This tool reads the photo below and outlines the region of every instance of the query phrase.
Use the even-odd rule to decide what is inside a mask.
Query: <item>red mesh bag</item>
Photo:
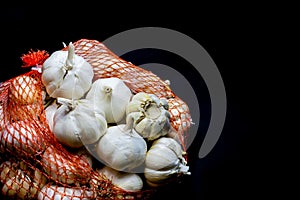
[[[47,121],[45,110],[46,104],[45,100],[46,94],[39,70],[32,70],[4,82],[0,86],[0,165],[2,196],[9,199],[80,199],[149,199],[156,189],[146,187],[137,192],[131,192],[114,185],[111,180],[93,168],[86,156],[77,153],[61,144],[54,135]],[[192,123],[187,104],[177,97],[167,83],[151,72],[138,67],[118,57],[101,43],[95,40],[82,39],[74,42],[75,53],[83,58],[92,65],[94,72],[94,80],[101,78],[116,77],[122,79],[134,94],[142,91],[166,98],[169,105],[170,119],[173,137],[177,139],[185,150],[185,144],[186,132]],[[49,55],[44,51],[32,52],[22,56],[24,63],[23,67],[35,67],[31,69],[39,69]],[[61,50],[67,50],[67,46]]]

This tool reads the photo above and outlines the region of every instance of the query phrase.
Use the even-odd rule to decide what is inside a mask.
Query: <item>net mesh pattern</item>
[[[149,199],[155,190],[151,188],[146,188],[138,192],[132,192],[126,191],[115,185],[106,177],[91,166],[85,156],[76,154],[71,150],[63,146],[54,136],[46,119],[45,106],[45,89],[41,80],[41,73],[36,70],[30,71],[8,80],[0,84],[0,154],[1,192],[4,197],[10,199],[41,199],[39,200],[62,199]],[[168,100],[171,117],[171,124],[184,147],[184,133],[189,127],[191,123],[191,119],[187,105],[178,97],[173,92],[167,83],[151,72],[140,68],[120,58],[113,53],[101,43],[95,40],[82,39],[74,42],[75,53],[83,57],[93,66],[94,72],[94,79],[113,77],[117,77],[124,80],[133,93],[142,92],[152,93]]]

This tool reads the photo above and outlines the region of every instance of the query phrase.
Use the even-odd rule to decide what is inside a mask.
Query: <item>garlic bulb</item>
[[[39,95],[39,85],[37,85],[37,81],[33,78],[27,75],[22,75],[15,77],[12,82],[9,89],[10,94],[9,94],[12,99],[17,102],[21,104],[29,104],[33,103],[38,99]]]
[[[17,199],[33,199],[37,194],[38,189],[36,185],[36,184],[33,183],[29,176],[25,175],[25,174],[22,170],[18,170],[17,175],[6,181],[2,188],[2,193],[6,196],[10,198]]]
[[[39,200],[86,200],[95,199],[96,197],[96,193],[90,189],[79,189],[71,188],[47,184],[49,185],[45,185],[39,192],[37,198]]]
[[[148,184],[151,186],[159,186],[167,183],[178,174],[190,174],[189,169],[183,156],[184,153],[179,143],[177,143],[174,139],[165,137],[161,137],[153,142],[153,143],[149,150],[148,150],[145,162],[145,169],[144,174]]]
[[[70,160],[66,157],[58,150],[53,146],[49,146],[44,152],[42,156],[42,161],[43,165],[42,165],[45,172],[50,176],[52,180],[57,181],[68,184],[78,183],[79,184],[83,184],[87,182],[88,178],[87,174],[82,173],[82,169],[81,171],[78,167],[78,163],[75,163]],[[86,159],[81,159],[81,158],[77,156],[79,162],[89,168],[89,164]]]
[[[94,74],[92,66],[82,57],[75,54],[74,50],[74,46],[70,41],[68,51],[60,50],[53,53],[46,59],[42,66],[42,82],[44,85],[48,94],[53,98],[62,97],[70,99],[80,99],[90,88]]]
[[[144,139],[138,134],[133,130],[125,130],[125,124],[121,124],[116,126],[112,126],[108,128],[106,134],[101,137],[96,147],[96,153],[99,158],[108,166],[116,170],[121,171],[125,171],[130,172],[139,166],[144,163],[146,155],[147,149],[147,145]]]
[[[105,119],[101,110],[97,110],[97,107],[95,106],[89,101],[85,99],[77,100],[71,100],[63,98],[57,98],[58,103],[62,104],[57,110],[54,115],[53,122],[53,132],[55,136],[61,143],[70,147],[77,148],[82,146],[85,144],[91,144],[96,142],[106,132],[107,128],[107,123]]]
[[[149,94],[142,92],[135,94],[130,102],[127,106],[126,111],[127,116],[126,121],[127,125],[134,128],[143,138],[147,138],[149,140],[154,140],[162,136],[167,135],[171,127],[169,122],[170,118],[170,114],[168,111],[168,104],[164,99],[160,99],[156,96],[152,94]]]
[[[10,179],[16,176],[17,174],[18,163],[16,162],[10,161],[6,161],[0,164],[0,182],[3,184],[9,180]]]
[[[98,79],[94,81],[89,91],[86,96],[86,99],[92,100],[97,107],[105,112],[105,117],[108,123],[116,123],[121,121],[125,117],[126,111],[126,107],[130,100],[132,96],[132,94],[130,90],[121,79],[113,77],[109,78]]]
[[[53,131],[53,121],[54,115],[57,109],[58,109],[58,105],[54,100],[54,102],[45,108],[46,119],[48,124],[51,131]]]
[[[5,147],[11,151],[17,151],[14,153],[17,153],[22,156],[26,157],[30,155],[33,155],[44,150],[45,148],[44,144],[43,139],[39,134],[39,128],[36,123],[35,125],[33,122],[27,121],[17,121],[7,125],[7,128],[1,131],[0,134],[1,142],[1,146]]]
[[[141,178],[138,174],[134,173],[122,172],[118,171],[107,166],[106,166],[101,169],[100,169],[97,171],[105,175],[108,179],[112,181],[113,184],[123,189],[124,190],[132,192],[136,192],[141,190],[143,186],[143,182]]]

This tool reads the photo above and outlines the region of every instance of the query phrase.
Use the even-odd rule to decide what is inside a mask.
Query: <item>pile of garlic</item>
[[[125,190],[132,191],[142,190],[144,186],[155,187],[166,184],[179,174],[190,174],[189,169],[183,156],[184,152],[180,144],[168,135],[171,130],[167,99],[161,99],[154,95],[142,92],[134,94],[120,78],[104,78],[93,81],[93,67],[81,57],[75,54],[73,44],[69,42],[68,51],[59,50],[53,53],[44,63],[42,67],[42,79],[47,95],[52,103],[45,102],[46,117],[50,128],[58,141],[70,148],[76,149],[85,147],[94,161],[103,164],[101,169],[94,163],[90,166],[97,166],[96,171],[102,173],[116,185]],[[49,164],[48,155],[44,155],[45,162]]]

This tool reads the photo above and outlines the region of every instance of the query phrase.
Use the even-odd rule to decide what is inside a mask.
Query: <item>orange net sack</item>
[[[50,55],[45,51],[30,52],[22,56],[24,67],[33,67],[30,71],[1,83],[0,88],[0,154],[1,192],[3,198],[15,199],[148,199],[161,186],[177,180],[183,175],[189,174],[188,169],[185,143],[186,133],[192,122],[188,107],[182,100],[173,93],[167,82],[162,80],[151,72],[138,67],[118,57],[100,42],[95,40],[81,39]]]

